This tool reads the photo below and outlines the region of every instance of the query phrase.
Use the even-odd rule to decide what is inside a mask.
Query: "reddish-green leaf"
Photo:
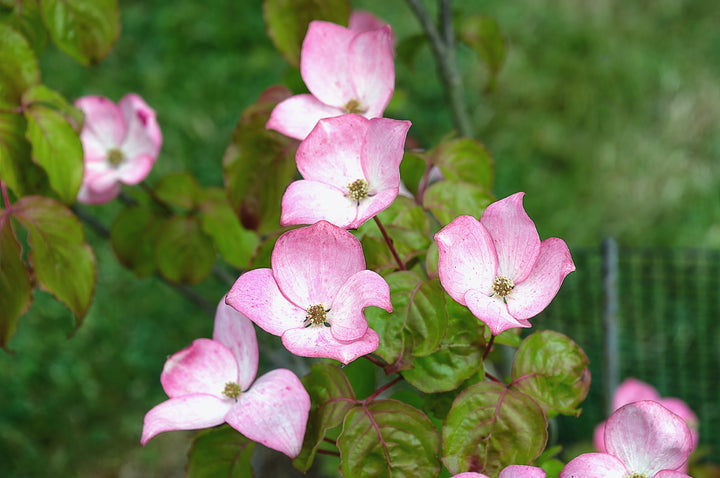
[[[52,188],[66,205],[74,203],[83,178],[83,149],[78,134],[64,117],[56,111],[40,104],[33,104],[25,109],[25,116],[27,120],[27,137],[32,145],[32,159],[45,170]]]
[[[199,218],[194,217],[174,216],[164,221],[159,225],[154,237],[155,262],[162,275],[169,280],[177,283],[196,284],[207,278],[212,269],[216,256],[211,238],[202,232]]]
[[[424,154],[410,152],[405,152],[400,167],[401,179],[408,190],[415,196],[417,195],[418,189],[426,170],[427,161]]]
[[[341,369],[335,365],[323,362],[314,364],[311,368],[310,373],[301,379],[310,396],[312,406],[302,449],[299,456],[293,460],[293,466],[302,472],[306,472],[312,465],[319,446],[323,442],[328,430],[340,426],[347,412],[355,405],[355,395],[347,378]]]
[[[66,118],[78,133],[81,131],[84,119],[84,113],[78,108],[71,104],[59,93],[41,84],[32,87],[25,92],[22,97],[23,106],[27,107],[34,104],[41,105],[56,110]]]
[[[429,153],[432,164],[437,165],[447,180],[464,182],[479,186],[487,191],[491,191],[494,180],[494,165],[491,157],[483,144],[473,139],[468,138],[450,139],[446,138],[435,148]]]
[[[414,358],[413,368],[402,372],[403,377],[410,383],[420,390],[427,393],[435,393],[453,390],[460,386],[464,381],[477,372],[482,373],[483,364],[482,360],[485,344],[483,336],[484,325],[474,317],[467,308],[460,305],[448,297],[447,302],[447,311],[449,318],[446,336],[442,340],[437,351],[427,356]]]
[[[541,407],[530,397],[518,391],[506,388],[503,384],[485,381],[472,386],[463,391],[455,400],[443,427],[443,463],[452,474],[473,471],[495,476],[505,467],[512,464],[530,464],[542,453],[547,441],[547,422]]]
[[[20,316],[26,312],[32,302],[32,286],[29,273],[22,257],[22,248],[15,235],[10,216],[6,211],[0,211],[0,346],[7,351],[7,344],[14,334]]]
[[[0,11],[0,21],[4,21],[13,27],[24,36],[34,51],[35,55],[38,56],[43,52],[47,44],[47,32],[40,13],[39,2],[35,1],[19,0],[15,0],[10,11],[4,13]]]
[[[22,93],[32,86],[40,82],[40,74],[35,54],[24,36],[12,27],[4,23],[0,23],[0,59],[2,59],[2,68],[0,68],[0,103],[19,104]]]
[[[51,293],[71,310],[77,318],[77,327],[81,325],[89,307],[95,287],[96,279],[96,263],[91,247],[85,242],[82,224],[68,208],[52,199],[34,196],[20,198],[11,208],[11,214],[27,229],[30,248],[29,259],[37,283],[42,289]]]
[[[341,472],[345,478],[372,478],[377,477],[410,478],[439,475],[441,468],[441,464],[437,456],[440,448],[440,441],[438,432],[426,415],[410,405],[394,400],[374,400],[367,404],[350,409],[343,424],[343,430],[337,441],[341,456]]]
[[[25,117],[21,114],[0,112],[0,176],[7,185],[18,197],[33,194],[46,195],[51,194],[46,175],[43,169],[32,161],[30,144],[25,136],[27,125]]]
[[[203,194],[202,202],[200,204],[203,231],[213,239],[220,254],[228,263],[240,269],[247,269],[255,251],[259,244],[259,238],[254,232],[244,229],[230,206],[224,190],[218,188],[206,190]]]
[[[314,20],[322,20],[347,26],[351,8],[350,2],[346,0],[263,0],[263,11],[268,33],[276,47],[289,63],[299,68],[301,48],[309,23]]]
[[[569,415],[579,415],[581,410],[577,408],[587,395],[590,385],[589,361],[583,350],[567,336],[553,331],[544,331],[534,333],[526,338],[522,343],[516,354],[512,369],[513,386],[535,399],[543,408],[550,419],[559,413]]]
[[[214,478],[218,477],[235,478],[250,478],[254,477],[251,461],[255,443],[227,425],[217,428],[205,430],[196,437],[188,454],[188,460],[185,478]]]
[[[97,63],[109,53],[117,38],[120,30],[119,12],[116,0],[41,0],[41,7],[43,19],[54,42],[64,52],[79,62],[85,65]]]
[[[426,280],[414,272],[400,271],[384,277],[389,285],[393,310],[392,314],[378,308],[367,309],[365,313],[370,327],[377,331],[381,338],[379,347],[375,352],[391,365],[393,371],[406,369],[412,367],[413,358],[428,355],[436,351],[445,336],[448,324],[445,294],[438,280]]]
[[[431,211],[441,224],[447,224],[457,217],[466,214],[479,218],[486,207],[494,201],[492,194],[480,186],[465,182],[442,180],[432,184],[425,193],[423,203],[426,208]]]
[[[153,274],[156,270],[153,246],[153,237],[159,220],[151,208],[147,206],[133,206],[125,209],[118,214],[111,227],[110,236],[111,245],[116,256],[121,264],[132,271],[139,277],[144,277]]]

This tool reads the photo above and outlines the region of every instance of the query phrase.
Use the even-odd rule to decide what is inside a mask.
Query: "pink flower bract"
[[[581,455],[569,462],[560,474],[560,478],[593,478],[597,477],[616,478],[625,478],[638,475],[648,478],[688,478],[685,474],[675,471],[683,466],[691,452],[693,446],[691,433],[684,420],[655,401],[647,400],[630,403],[616,410],[608,420],[605,430],[605,443],[608,453],[590,453]]]
[[[540,468],[531,466],[517,465],[509,465],[499,473],[499,478],[546,478],[546,472]],[[475,472],[464,472],[453,476],[452,478],[490,478],[483,474]]]
[[[277,369],[267,373],[253,382],[258,367],[258,349],[254,328],[249,320],[223,302],[217,308],[213,339],[197,339],[187,348],[168,358],[161,375],[161,382],[170,399],[152,408],[145,416],[141,442],[143,446],[158,433],[174,430],[188,430],[216,426],[226,422],[248,438],[295,458],[301,449],[310,409],[310,397],[295,374],[285,369]]]
[[[392,311],[388,284],[377,273],[367,270],[360,242],[348,232],[321,220],[316,224],[287,232],[278,239],[271,257],[272,268],[251,270],[240,276],[227,295],[226,302],[271,334],[281,336],[284,346],[293,353],[300,356],[333,358],[346,364],[359,357],[375,350],[380,342],[377,333],[369,328],[362,310],[368,306],[375,306]]]
[[[399,167],[403,157],[405,139],[411,122],[381,118],[367,119],[359,115],[350,114],[321,120],[308,136],[300,145],[296,154],[297,166],[304,179],[290,184],[282,199],[281,225],[311,224],[323,219],[345,229],[358,227],[391,204],[398,195],[400,180]]]
[[[566,275],[575,269],[567,245],[559,238],[550,238],[541,242],[534,224],[522,207],[523,193],[518,193],[487,206],[479,222],[471,216],[459,216],[435,235],[439,251],[439,277],[444,288],[453,299],[469,308],[475,316],[488,325],[493,335],[497,335],[506,329],[531,326],[528,319],[540,313],[553,299]]]
[[[312,21],[302,45],[300,70],[303,79],[311,94],[300,94],[284,100],[275,107],[266,127],[303,141],[320,119],[350,113],[357,113],[369,118],[381,117],[391,98],[394,90],[395,75],[392,49],[393,35],[389,26],[359,33],[342,26],[322,21]]]
[[[82,185],[77,198],[79,202],[93,204],[105,203],[115,198],[120,191],[121,183],[132,185],[139,183],[148,175],[158,155],[162,142],[162,136],[156,120],[155,112],[137,94],[128,94],[121,99],[117,105],[107,98],[96,96],[86,96],[78,99],[75,103],[86,115],[80,137],[83,146],[85,171]]]

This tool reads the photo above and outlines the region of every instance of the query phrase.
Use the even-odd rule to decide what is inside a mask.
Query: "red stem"
[[[485,361],[485,360],[489,354],[492,348],[492,347],[495,337],[494,335],[491,335],[491,337],[489,341],[486,345],[486,349],[483,356],[483,361]]]
[[[2,191],[3,200],[4,200],[5,209],[10,209],[11,205],[8,194],[7,190],[6,185],[3,181],[0,181],[0,187]]]
[[[400,258],[393,244],[392,240],[387,233],[385,229],[377,216],[374,216],[373,218],[378,226],[394,258],[397,263],[399,268],[404,271],[407,270],[405,265]]]
[[[375,365],[379,367],[384,369],[385,365],[379,360],[369,355],[366,355],[363,357]]]
[[[374,393],[365,400],[362,402],[365,403],[370,402],[383,392],[391,387],[403,379],[400,375],[393,380],[380,388]]]
[[[424,192],[427,186],[429,179],[430,172],[432,168],[432,166],[429,161],[426,165],[426,169],[423,176],[420,184],[418,188],[416,199],[416,205],[422,205],[423,195],[424,197]]]
[[[339,458],[340,454],[338,451],[327,450],[319,448],[317,450],[318,455],[319,454],[323,454],[337,456],[338,456]]]

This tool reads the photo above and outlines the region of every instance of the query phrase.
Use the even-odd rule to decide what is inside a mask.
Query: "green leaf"
[[[154,256],[153,241],[154,234],[158,224],[158,218],[150,207],[138,205],[126,208],[118,214],[111,227],[110,234],[110,242],[116,256],[121,264],[132,271],[139,277],[146,277],[154,273],[156,268]]]
[[[506,54],[504,37],[502,37],[498,23],[493,18],[483,15],[472,15],[463,17],[457,30],[459,39],[471,47],[478,56],[487,66],[490,73],[490,77],[488,83],[488,89],[493,90],[496,86],[497,76],[504,62]]]
[[[61,50],[82,64],[86,65],[98,63],[109,53],[119,34],[120,22],[117,0],[41,0],[41,6],[43,19],[52,39]]]
[[[177,283],[196,284],[207,278],[212,269],[216,256],[211,238],[202,232],[199,218],[193,217],[175,216],[165,220],[159,225],[155,235],[154,249],[155,255],[155,262],[162,275],[169,280]]]
[[[51,195],[46,174],[43,169],[32,161],[30,144],[25,136],[27,125],[25,117],[21,114],[0,112],[0,176],[17,197],[33,194],[46,196]]]
[[[188,460],[185,478],[213,478],[221,476],[231,478],[246,478],[254,476],[251,461],[255,443],[245,437],[234,429],[227,425],[203,431],[194,439],[193,444],[188,454]]]
[[[24,110],[28,126],[26,135],[31,144],[33,160],[45,170],[52,188],[58,195],[61,201],[67,204],[74,203],[83,178],[83,149],[78,134],[69,123],[61,114],[54,110],[38,104],[32,104]]]
[[[188,210],[192,210],[198,201],[199,187],[194,176],[186,172],[180,173],[173,173],[162,177],[157,183],[153,189],[155,194],[159,200],[168,205],[174,206]]]
[[[549,419],[559,414],[579,416],[581,410],[577,408],[587,396],[591,382],[587,356],[579,346],[565,335],[549,330],[534,333],[527,337],[522,343],[516,354],[511,373],[512,385],[519,390],[535,399],[543,408]]]
[[[0,57],[2,61],[2,68],[0,68],[0,103],[19,104],[24,91],[40,82],[40,73],[34,52],[24,36],[12,27],[4,23],[0,23]]]
[[[273,107],[283,95],[277,95],[269,101],[262,100],[246,109],[233,134],[232,142],[226,151],[223,161],[225,185],[230,203],[245,228],[267,234],[277,229],[280,217],[282,197],[288,185],[294,180],[296,172],[295,152],[299,143],[265,127]]]
[[[400,164],[400,173],[403,183],[410,192],[415,196],[417,196],[418,188],[425,173],[427,162],[425,155],[419,153],[409,152],[405,152],[401,163]]]
[[[469,215],[479,218],[486,207],[495,200],[490,192],[475,184],[455,181],[441,180],[431,185],[425,193],[423,203],[426,208],[431,211],[441,224],[447,224],[460,215]]]
[[[322,362],[313,365],[309,374],[302,378],[302,382],[311,397],[311,409],[302,449],[298,457],[293,460],[293,466],[302,472],[306,472],[312,465],[319,446],[323,442],[328,430],[340,426],[345,415],[355,405],[355,395],[347,378],[341,369],[335,365]]]
[[[299,68],[302,43],[306,34],[309,23],[314,20],[322,20],[342,25],[347,26],[351,8],[350,2],[346,0],[263,0],[263,12],[268,34],[276,47],[289,63]]]
[[[25,37],[34,51],[36,56],[40,56],[44,50],[47,44],[47,32],[40,13],[39,2],[35,1],[21,1],[15,1],[10,10],[4,14],[0,13],[0,21],[4,21],[13,27]]]
[[[374,400],[366,405],[353,408],[346,415],[342,432],[337,441],[341,456],[341,473],[346,478],[367,478],[392,476],[393,478],[435,476],[440,473],[441,465],[437,457],[440,446],[438,432],[424,413],[404,403],[394,400]]]
[[[427,281],[417,274],[409,271],[400,271],[384,277],[389,285],[393,312],[389,313],[379,308],[369,308],[365,312],[368,323],[381,336],[379,348],[374,352],[390,364],[390,370],[395,371],[412,367],[412,357],[429,355],[437,350],[446,333],[448,322],[445,294],[438,280]]]
[[[420,390],[427,393],[435,393],[448,391],[456,389],[466,380],[474,374],[481,371],[483,366],[482,358],[485,347],[485,342],[483,337],[484,325],[474,317],[466,307],[462,306],[451,299],[447,299],[447,311],[449,318],[447,333],[440,344],[439,350],[427,356],[415,358],[412,369],[403,371],[402,375],[407,381]]]
[[[35,280],[42,289],[51,293],[68,307],[76,317],[78,327],[82,325],[82,321],[90,305],[96,282],[96,262],[91,247],[84,241],[82,224],[67,207],[52,199],[34,196],[28,196],[20,199],[11,207],[10,212],[28,231],[28,242],[30,246],[29,261],[33,269]]]
[[[470,183],[491,192],[494,180],[494,165],[491,157],[483,144],[473,139],[467,138],[449,140],[445,139],[429,153],[432,164],[437,165],[445,178],[450,181],[457,181]]]
[[[213,239],[221,256],[230,264],[240,269],[248,269],[254,253],[260,242],[256,234],[243,228],[228,201],[224,190],[218,188],[206,190],[203,194],[203,198],[200,207],[203,231]]]
[[[427,45],[428,41],[427,35],[423,33],[418,33],[413,35],[407,36],[400,40],[395,47],[397,60],[401,62],[410,70],[414,70],[415,61],[421,48]]]
[[[506,345],[511,347],[518,348],[522,342],[521,331],[523,329],[517,328],[512,328],[504,331],[495,337],[494,343],[499,344]]]
[[[541,407],[528,396],[498,383],[485,381],[472,386],[463,391],[455,400],[443,428],[443,463],[452,474],[473,471],[495,476],[505,467],[512,464],[530,464],[542,453],[547,441],[547,422]]]
[[[29,272],[23,260],[22,253],[22,248],[15,235],[11,220],[11,215],[4,211],[0,211],[0,346],[8,352],[7,345],[15,332],[20,316],[24,314],[32,303],[32,286]]]
[[[78,108],[71,104],[59,93],[41,84],[32,87],[23,94],[22,101],[25,107],[36,104],[48,107],[58,111],[67,119],[78,133],[81,131],[84,119],[84,113]]]

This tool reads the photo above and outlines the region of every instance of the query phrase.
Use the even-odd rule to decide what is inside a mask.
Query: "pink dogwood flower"
[[[310,93],[297,95],[283,101],[275,107],[265,127],[303,141],[320,119],[350,113],[357,113],[369,118],[381,117],[393,94],[395,78],[393,55],[393,35],[390,26],[358,33],[346,27],[323,21],[312,21],[302,44],[300,69],[301,75]]]
[[[74,104],[85,113],[85,120],[80,136],[84,152],[84,177],[77,199],[81,203],[94,204],[104,203],[113,199],[120,193],[121,183],[133,185],[143,180],[149,173],[158,155],[162,142],[162,135],[156,120],[155,112],[137,94],[126,94],[116,106],[110,99],[98,96],[87,96],[79,98]]]
[[[540,468],[531,466],[517,465],[510,465],[503,469],[499,474],[499,478],[546,478],[546,472]],[[475,472],[465,472],[463,473],[457,474],[450,478],[490,478],[483,474]]]
[[[590,453],[581,455],[570,461],[560,474],[560,478],[594,478],[598,477],[613,478],[690,478],[685,474],[677,471],[687,461],[693,446],[691,432],[684,420],[655,401],[646,400],[631,403],[616,410],[608,419],[604,439],[607,453]]]
[[[345,229],[358,227],[391,204],[398,195],[400,184],[399,166],[403,156],[405,139],[411,122],[381,118],[367,119],[355,113],[341,116],[322,119],[299,147],[296,156],[297,167],[304,179],[290,184],[282,199],[281,225],[312,224],[323,219]]]
[[[678,398],[670,397],[661,397],[657,390],[649,384],[633,378],[627,378],[615,391],[613,397],[613,411],[627,404],[642,400],[652,400],[657,402],[672,412],[684,419],[690,429],[692,437],[693,451],[697,446],[699,439],[698,427],[699,421],[696,415],[684,401]],[[601,452],[606,452],[604,438],[606,422],[602,422],[595,428],[594,435],[594,445],[595,449]],[[686,467],[684,465],[679,471],[685,471]]]
[[[258,347],[253,325],[249,320],[223,302],[218,306],[212,340],[203,338],[195,340],[191,346],[168,358],[161,375],[161,382],[170,399],[152,408],[145,416],[141,442],[143,446],[158,433],[174,430],[190,430],[216,426],[226,422],[248,438],[285,454],[291,458],[297,457],[301,449],[310,409],[310,397],[295,373],[285,369],[272,370],[253,382],[258,367]]]
[[[528,320],[542,311],[556,295],[566,275],[575,269],[567,245],[559,238],[550,238],[541,242],[534,224],[522,208],[522,191],[488,206],[479,221],[470,216],[459,216],[435,235],[439,250],[439,277],[444,288],[455,301],[468,307],[472,313],[489,327],[493,335],[497,335],[506,329],[531,326]]]
[[[366,306],[376,306],[392,312],[388,283],[375,272],[367,270],[360,242],[348,232],[323,220],[313,225],[289,231],[278,239],[271,256],[272,269],[254,269],[240,276],[227,295],[226,302],[249,318],[257,325],[272,334],[281,336],[283,345],[291,352],[299,356],[332,358],[347,364],[358,357],[374,351],[380,342],[376,332],[368,327],[363,311]]]

